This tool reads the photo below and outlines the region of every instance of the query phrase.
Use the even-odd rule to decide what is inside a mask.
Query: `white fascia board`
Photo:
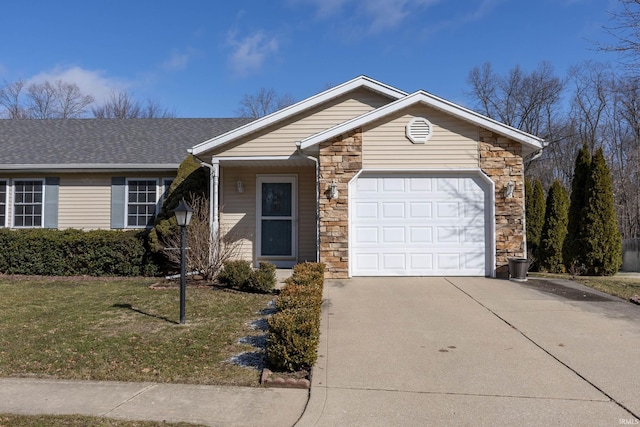
[[[102,172],[127,171],[135,171],[139,170],[148,171],[176,171],[181,164],[174,164],[4,164],[0,164],[0,171],[8,171],[17,172],[22,171],[29,172],[33,171],[52,172],[85,172],[98,171]]]
[[[300,145],[303,150],[327,140],[387,116],[407,107],[420,103],[430,107],[435,108],[463,120],[478,126],[492,131],[528,146],[534,151],[542,149],[544,144],[544,140],[535,136],[506,125],[468,109],[435,96],[423,91],[417,91],[410,95],[343,123],[302,140]]]
[[[190,152],[195,155],[199,155],[207,151],[225,144],[243,136],[254,132],[260,130],[294,115],[314,107],[322,103],[335,98],[359,88],[367,88],[395,99],[405,97],[407,93],[388,85],[382,83],[365,76],[360,76],[342,84],[310,97],[297,103],[221,135],[198,144],[191,148]]]

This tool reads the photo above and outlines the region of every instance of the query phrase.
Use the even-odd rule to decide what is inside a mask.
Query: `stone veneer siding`
[[[319,214],[320,261],[325,264],[325,278],[348,278],[348,249],[349,228],[348,197],[348,183],[362,167],[362,129],[357,129],[329,141],[320,144],[319,153],[319,179],[320,191]],[[338,199],[329,199],[331,183],[335,180],[339,194]]]
[[[496,277],[508,277],[508,257],[525,257],[525,226],[524,203],[524,170],[521,145],[517,143],[488,131],[480,130],[480,168],[495,182],[495,213]],[[515,185],[513,197],[506,199],[505,190],[509,181],[513,181]]]

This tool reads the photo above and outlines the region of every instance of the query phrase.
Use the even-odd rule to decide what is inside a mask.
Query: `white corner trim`
[[[310,97],[290,106],[221,135],[198,144],[190,149],[192,154],[199,155],[207,151],[225,144],[238,138],[267,127],[289,117],[314,107],[329,100],[336,98],[356,89],[364,87],[395,99],[403,98],[407,93],[391,86],[387,85],[365,76],[360,76],[342,84]]]

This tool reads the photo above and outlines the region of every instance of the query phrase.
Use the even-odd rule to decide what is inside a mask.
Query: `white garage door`
[[[350,209],[350,251],[351,273],[355,276],[438,276],[451,275],[482,276],[489,275],[487,228],[485,214],[489,197],[489,185],[478,176],[429,175],[388,175],[361,175],[352,186],[353,190]]]

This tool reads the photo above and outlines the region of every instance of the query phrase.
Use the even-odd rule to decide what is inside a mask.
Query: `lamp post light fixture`
[[[182,199],[179,204],[178,207],[173,210],[177,223],[181,229],[181,244],[180,248],[181,254],[181,271],[180,294],[180,324],[185,324],[185,312],[186,290],[186,228],[189,224],[194,210]]]

